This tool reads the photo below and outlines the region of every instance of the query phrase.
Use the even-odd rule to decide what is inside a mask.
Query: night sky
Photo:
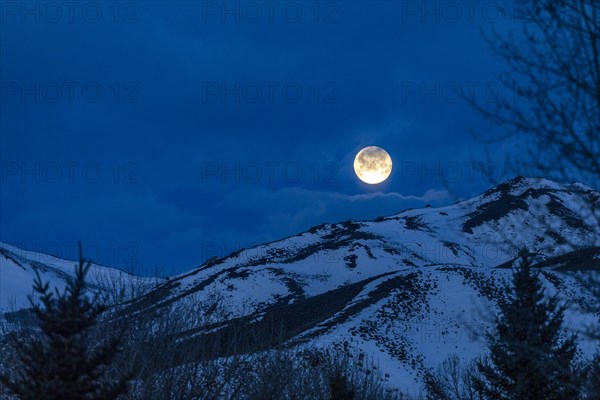
[[[1,2],[0,55],[0,153],[1,159],[0,240],[30,249],[75,259],[74,242],[83,241],[87,256],[99,262],[145,274],[174,274],[198,266],[209,257],[292,235],[324,222],[374,218],[414,207],[445,205],[476,194],[523,171],[527,164],[513,141],[486,144],[476,137],[492,128],[459,97],[468,95],[491,104],[503,95],[497,76],[504,66],[490,51],[481,33],[515,28],[515,18],[498,14],[498,3],[387,1],[316,2],[78,2],[74,9],[61,2]],[[390,153],[395,166],[388,181],[372,187],[359,181],[352,170],[352,161],[359,149],[373,144]],[[491,162],[495,170],[492,180],[482,175],[472,163]]]

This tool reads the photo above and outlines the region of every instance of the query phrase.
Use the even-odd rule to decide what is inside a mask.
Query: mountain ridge
[[[578,201],[598,203],[598,192],[593,189],[536,179],[516,178],[472,198],[446,207],[414,209],[368,221],[349,221],[318,225],[294,236],[236,251],[224,257],[210,260],[197,268],[174,277],[158,291],[147,295],[152,301],[129,304],[132,310],[140,315],[166,312],[183,304],[206,301],[208,293],[219,293],[226,316],[208,327],[189,327],[189,337],[215,336],[214,330],[231,339],[235,327],[254,332],[274,324],[281,324],[282,338],[276,342],[245,350],[264,350],[276,345],[329,344],[349,343],[359,349],[367,351],[385,365],[384,371],[394,380],[414,391],[418,391],[426,374],[454,350],[472,358],[480,354],[486,347],[472,338],[473,325],[481,328],[477,309],[482,308],[494,313],[503,294],[504,283],[511,277],[508,267],[520,248],[526,245],[545,269],[543,279],[548,291],[583,304],[594,301],[575,277],[561,270],[578,258],[577,265],[596,269],[600,232]],[[582,330],[581,321],[593,318],[569,309],[570,329]]]
[[[481,338],[490,325],[481,314],[494,315],[505,293],[506,282],[510,279],[511,265],[519,249],[526,246],[542,269],[542,280],[548,293],[581,306],[566,311],[567,331],[581,332],[585,325],[599,316],[588,310],[596,300],[581,282],[581,277],[600,269],[600,231],[598,214],[590,214],[585,205],[597,211],[600,200],[599,191],[580,185],[517,177],[471,198],[444,207],[412,209],[367,221],[349,221],[318,225],[296,235],[234,252],[226,256],[207,260],[200,266],[159,283],[145,294],[132,299],[119,307],[118,312],[135,319],[157,318],[183,308],[219,307],[219,314],[210,317],[204,325],[186,324],[178,335],[185,360],[192,361],[203,356],[190,351],[194,344],[209,342],[217,338],[225,342],[241,340],[237,351],[261,351],[280,346],[339,346],[344,343],[367,354],[378,362],[392,384],[415,394],[422,389],[426,376],[450,354],[459,353],[467,361],[484,353],[486,348]],[[254,338],[277,326],[277,337],[258,341]],[[589,355],[592,344],[581,336],[578,343],[583,354]],[[221,356],[230,355],[225,349]]]
[[[26,250],[5,242],[0,242],[0,313],[29,306],[28,296],[33,294],[32,284],[37,272],[43,280],[49,282],[50,286],[61,290],[75,277],[75,270],[76,260],[64,259],[50,254]],[[103,294],[109,291],[120,290],[128,290],[127,286],[136,287],[144,290],[159,282],[160,278],[136,276],[121,269],[109,267],[98,264],[92,262],[88,274],[88,287],[94,294]]]

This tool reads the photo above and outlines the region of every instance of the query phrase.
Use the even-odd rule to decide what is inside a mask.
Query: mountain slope
[[[385,373],[400,387],[417,390],[427,372],[454,351],[467,359],[480,355],[486,346],[480,339],[505,292],[505,283],[510,277],[510,263],[523,245],[536,255],[548,291],[587,309],[596,301],[569,270],[598,270],[600,257],[600,230],[592,213],[599,206],[599,193],[581,184],[563,185],[549,181],[518,177],[476,197],[447,207],[410,210],[371,221],[353,221],[317,226],[297,236],[239,251],[222,258],[212,259],[193,271],[174,277],[148,294],[133,301],[126,310],[140,317],[213,301],[216,296],[223,311],[209,326],[188,326],[181,342],[210,340],[217,336],[226,341],[238,340],[242,331],[247,342],[235,344],[238,350],[261,350],[276,345],[293,345],[304,343],[327,345],[345,342],[376,357]],[[567,315],[567,328],[578,332],[595,316],[572,308]],[[277,337],[262,341],[252,340],[270,329],[277,331]],[[582,339],[581,346],[586,353],[593,344]]]
[[[581,196],[595,204],[600,201],[598,193],[588,188],[581,192],[582,186],[562,186],[549,181],[517,178],[474,198],[447,207],[408,210],[392,216],[364,222],[349,221],[318,226],[296,236],[232,253],[225,257],[210,260],[195,270],[175,277],[163,286],[153,305],[159,308],[162,302],[170,304],[193,294],[217,288],[232,299],[247,302],[252,307],[267,303],[287,303],[295,299],[313,296],[338,287],[382,274],[408,268],[444,266],[495,268],[513,260],[519,248],[526,246],[541,259],[548,260],[577,249],[600,246],[600,228],[585,222],[592,220],[583,206],[575,206]]]
[[[62,259],[46,254],[24,250],[12,245],[0,242],[0,313],[11,311],[29,306],[27,296],[33,293],[32,287],[36,272],[40,274],[43,282],[49,282],[51,287],[55,287],[62,290],[70,280],[74,278],[76,261]],[[107,294],[116,290],[127,290],[134,287],[139,291],[161,281],[155,278],[145,278],[132,275],[121,270],[107,267],[96,264],[92,264],[88,273],[88,282],[90,289],[97,293]]]

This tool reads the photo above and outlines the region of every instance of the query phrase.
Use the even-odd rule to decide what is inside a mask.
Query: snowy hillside
[[[30,305],[26,297],[33,293],[32,287],[36,270],[40,275],[43,282],[49,282],[51,287],[55,287],[62,291],[68,281],[73,278],[75,269],[76,261],[63,259],[46,254],[24,250],[8,244],[0,242],[0,313],[15,310]],[[145,278],[134,276],[120,270],[92,264],[88,276],[88,282],[91,290],[101,293],[113,292],[116,288],[126,290],[130,287],[136,287],[138,291],[159,281],[154,278]]]
[[[318,226],[296,236],[236,252],[222,258],[212,259],[193,271],[174,277],[148,294],[131,303],[127,311],[142,317],[193,304],[205,304],[217,295],[225,313],[211,326],[191,327],[181,336],[193,342],[217,335],[231,341],[241,330],[250,339],[269,329],[277,330],[278,339],[256,343],[249,339],[239,349],[258,350],[282,343],[324,345],[346,342],[373,355],[394,385],[414,392],[420,388],[424,374],[453,352],[468,360],[482,353],[484,346],[480,339],[505,292],[504,283],[510,276],[510,265],[520,247],[527,246],[544,268],[543,277],[549,294],[555,293],[574,304],[567,316],[567,327],[576,332],[595,318],[577,309],[587,307],[594,301],[574,276],[600,270],[600,230],[591,214],[590,203],[598,210],[600,193],[580,184],[562,185],[546,180],[527,179],[518,177],[476,197],[447,207],[410,210],[371,221],[349,221]],[[592,344],[581,340],[581,349],[589,355]]]
[[[571,303],[566,319],[567,329],[577,332],[597,318],[590,310],[595,301],[579,280],[600,270],[600,228],[597,224],[600,193],[580,184],[564,185],[545,180],[527,179],[518,177],[474,198],[441,208],[414,209],[371,221],[352,221],[316,226],[304,233],[209,260],[198,268],[158,284],[150,292],[131,301],[120,311],[135,318],[154,318],[162,313],[171,313],[174,308],[200,310],[209,309],[213,303],[220,310],[207,325],[185,327],[178,339],[186,360],[200,359],[201,355],[192,353],[189,345],[218,338],[241,352],[304,344],[319,346],[344,345],[364,351],[377,361],[382,372],[393,385],[413,393],[419,390],[427,373],[452,353],[457,353],[466,361],[481,354],[486,348],[480,337],[489,327],[499,301],[506,294],[505,285],[511,274],[510,267],[519,249],[526,246],[543,269],[542,275],[549,295],[556,294]],[[0,248],[0,276],[2,304],[12,297],[22,302],[29,291],[34,269],[41,271],[46,279],[60,286],[71,276],[74,262],[52,258],[33,261],[28,253],[3,244]],[[580,337],[580,349],[589,356],[595,344]],[[120,271],[95,266],[100,275],[124,274]],[[222,355],[232,354],[230,349],[224,349]],[[101,289],[101,282],[95,281],[96,288]]]

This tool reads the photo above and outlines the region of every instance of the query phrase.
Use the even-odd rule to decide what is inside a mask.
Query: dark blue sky
[[[503,66],[490,53],[480,33],[495,27],[501,30],[517,25],[510,17],[498,15],[498,3],[389,1],[301,2],[79,2],[73,7],[61,2],[4,2],[0,6],[1,149],[0,240],[72,258],[75,241],[83,240],[87,255],[103,263],[146,273],[177,273],[196,266],[209,257],[300,232],[314,225],[350,219],[368,219],[427,204],[442,205],[477,194],[493,184],[470,163],[486,161],[485,147],[471,133],[485,133],[489,126],[457,96],[470,95],[491,103],[503,95],[496,76]],[[355,152],[369,144],[385,148],[395,161],[391,178],[383,184],[370,187],[358,181],[351,168]],[[511,144],[504,143],[487,147],[495,167],[507,171],[494,177],[503,180],[515,174],[510,167],[521,161]],[[446,190],[443,174],[450,183],[451,193]]]

